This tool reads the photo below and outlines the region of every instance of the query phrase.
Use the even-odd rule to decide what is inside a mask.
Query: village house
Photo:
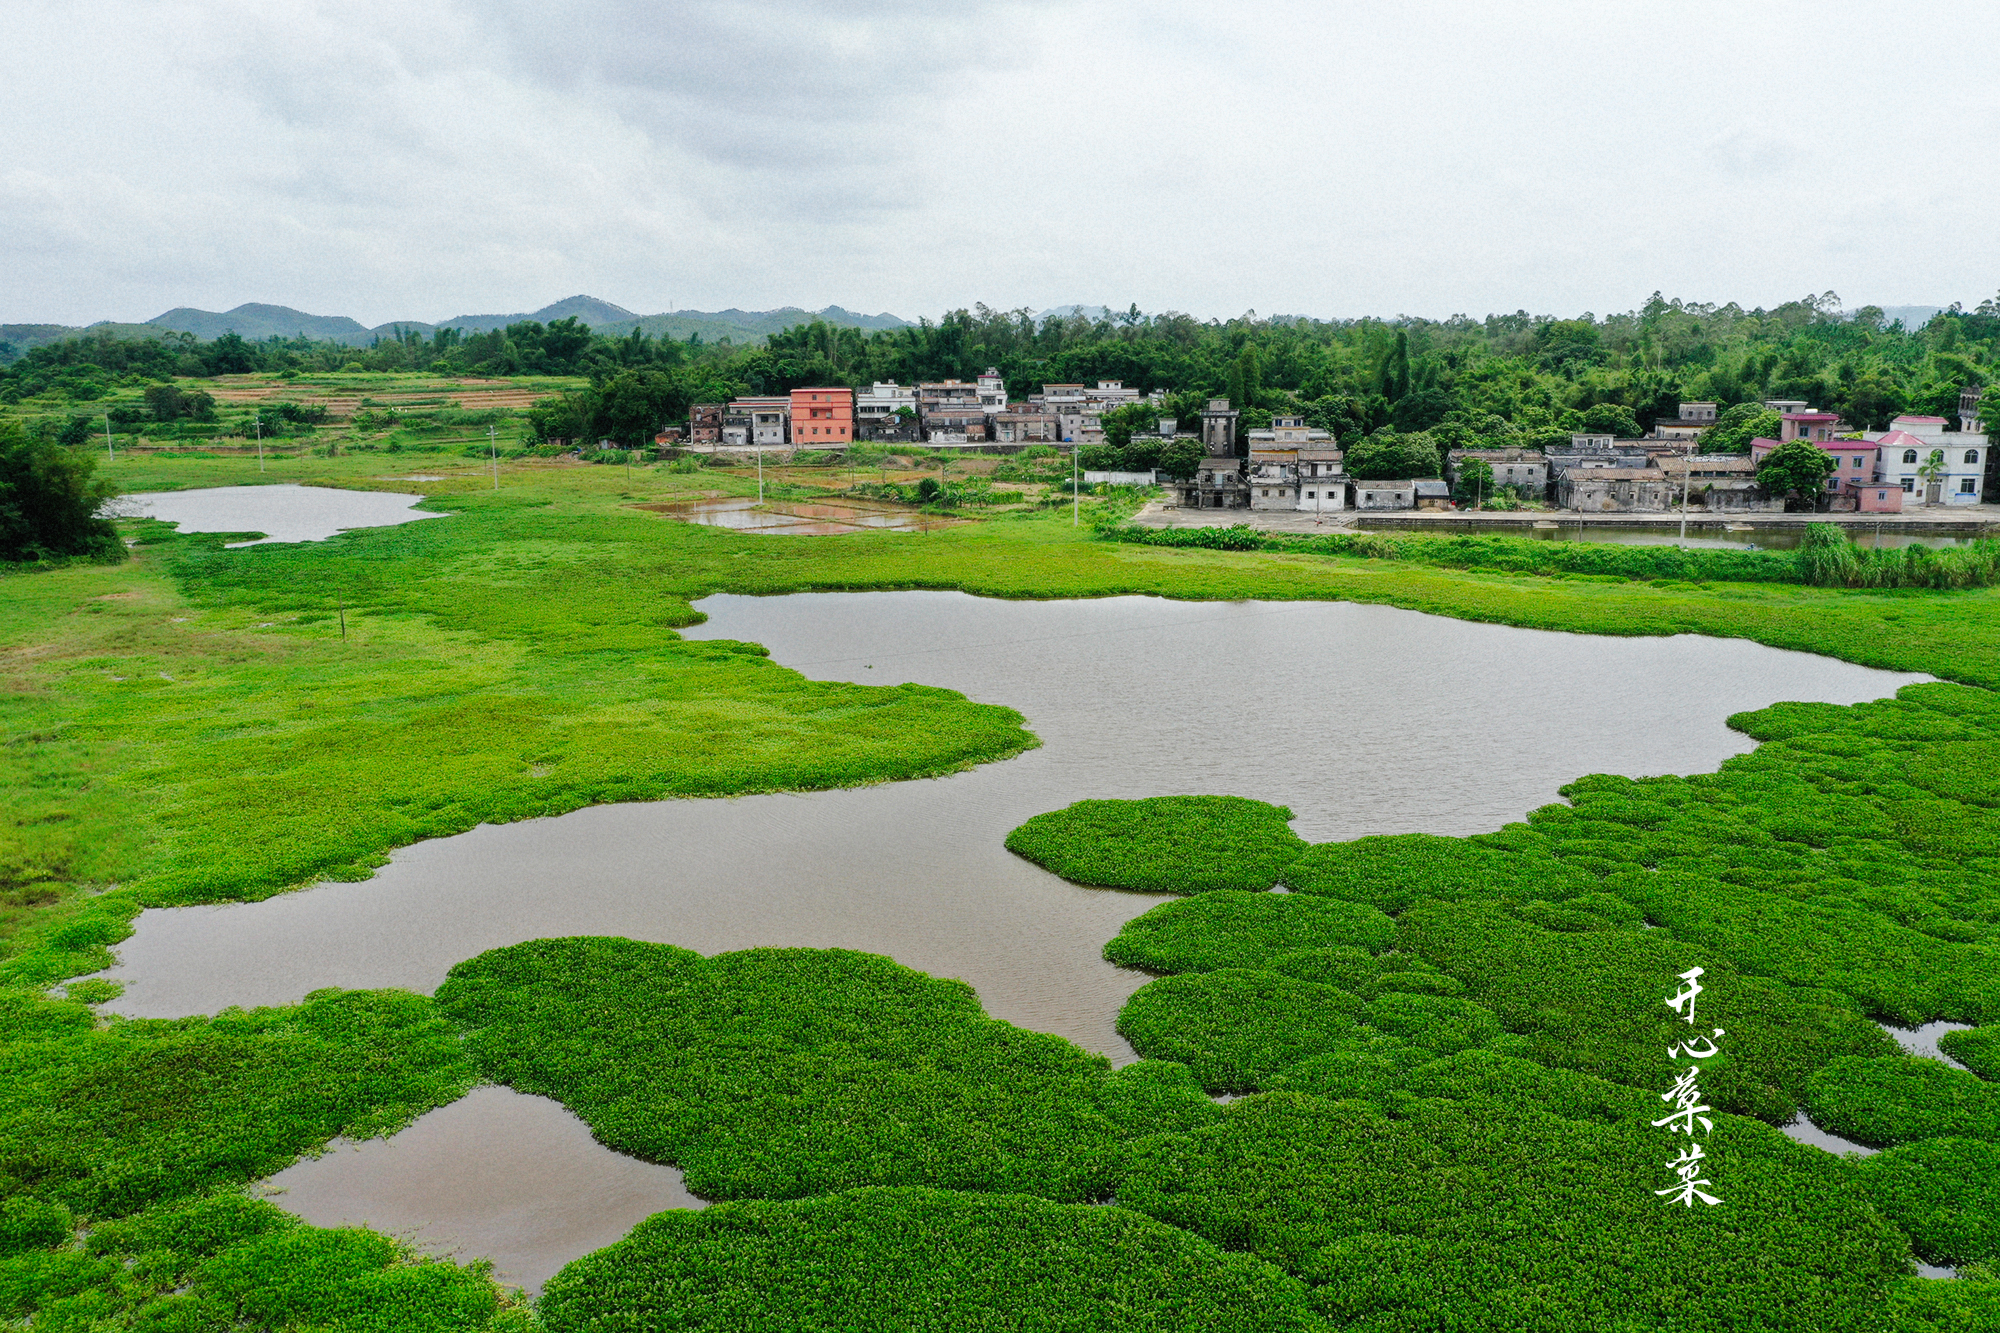
[[[1183,508],[1241,508],[1250,506],[1251,498],[1243,473],[1243,461],[1235,457],[1235,434],[1239,413],[1226,398],[1209,399],[1202,417],[1202,441],[1205,455],[1192,479],[1170,483],[1176,503]]]
[[[1827,486],[1830,493],[1845,492],[1852,485],[1865,485],[1877,481],[1877,444],[1864,439],[1829,438],[1809,441],[1835,459],[1835,470],[1828,475]],[[1762,437],[1751,440],[1749,457],[1753,465],[1760,465],[1770,452],[1785,442]]]
[[[1980,386],[1968,386],[1962,390],[1960,401],[1960,430],[1962,434],[1973,435],[1983,434],[1985,430],[1981,415],[1981,401],[1983,390]],[[1996,398],[1996,404],[2000,404],[2000,398]]]
[[[1943,418],[1902,416],[1891,422],[1892,429],[1871,443],[1877,451],[1876,481],[1899,488],[1906,496],[1923,505],[1979,503],[1984,481],[1987,445],[1984,435],[1945,431]],[[1932,466],[1936,454],[1936,476],[1928,478],[1923,473]]]
[[[1800,439],[1818,444],[1822,444],[1849,430],[1837,413],[1825,412],[1808,408],[1804,410],[1781,413],[1780,443]]]
[[[726,407],[720,403],[700,403],[691,405],[690,413],[689,442],[698,445],[702,444],[715,445],[721,443],[723,418]]]
[[[1717,418],[1717,404],[1713,402],[1684,402],[1679,404],[1676,418],[1658,418],[1652,433],[1653,438],[1694,440],[1703,429],[1713,426]]]
[[[1474,460],[1486,462],[1493,474],[1493,482],[1496,487],[1518,487],[1539,498],[1547,493],[1549,469],[1547,458],[1540,451],[1517,448],[1503,449],[1463,449],[1450,451],[1444,460],[1447,479],[1456,484],[1460,469],[1465,462]]]
[[[1357,510],[1406,510],[1416,508],[1416,481],[1412,479],[1379,479],[1363,480],[1357,479],[1352,482],[1352,505]]]
[[[748,447],[751,441],[752,423],[751,413],[732,404],[725,409],[721,420],[720,441],[723,447]]]
[[[1663,472],[1668,483],[1670,502],[1676,506],[1684,492],[1690,507],[1705,507],[1713,511],[1756,512],[1783,510],[1783,497],[1768,498],[1757,479],[1757,463],[1747,456],[1731,454],[1660,453],[1649,454],[1649,465]]]
[[[855,398],[856,432],[864,438],[877,438],[878,423],[885,423],[887,418],[898,416],[906,407],[913,416],[916,409],[916,389],[891,382],[873,382],[869,389],[857,391]]]
[[[960,445],[986,442],[988,438],[986,416],[975,401],[971,406],[957,405],[927,409],[922,414],[923,437],[928,442],[940,445]]]
[[[1252,509],[1294,509],[1312,507],[1304,505],[1301,452],[1309,450],[1322,455],[1332,451],[1334,436],[1322,429],[1308,426],[1301,416],[1274,416],[1270,427],[1248,431],[1249,462],[1248,475]]]
[[[1298,449],[1296,464],[1300,487],[1297,506],[1300,510],[1319,512],[1343,510],[1346,506],[1347,479],[1344,470],[1344,453],[1330,444],[1324,447]]]
[[[1419,510],[1449,510],[1452,506],[1449,485],[1441,479],[1416,479],[1413,484],[1415,505]]]
[[[1580,512],[1663,512],[1669,507],[1669,486],[1664,472],[1657,468],[1591,467],[1565,470],[1559,479],[1557,500],[1561,507]]]
[[[1059,442],[1062,438],[1059,419],[1054,413],[1032,409],[1025,403],[1009,404],[1005,410],[995,414],[992,419],[992,438],[995,442],[1019,444]]]
[[[793,444],[802,448],[825,447],[845,448],[854,438],[854,390],[843,387],[822,386],[794,389],[790,395],[789,414]]]

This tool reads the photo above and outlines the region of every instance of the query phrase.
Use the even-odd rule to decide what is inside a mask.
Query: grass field
[[[253,899],[326,877],[364,877],[396,847],[471,827],[613,800],[850,785],[944,772],[1033,746],[1017,714],[939,690],[811,683],[749,645],[681,640],[701,595],[943,587],[999,597],[1343,598],[1533,628],[1612,634],[1715,633],[1988,687],[2000,684],[2000,592],[1844,591],[1775,584],[1656,585],[1600,576],[1544,578],[1302,554],[1179,550],[1103,541],[1048,510],[917,533],[785,539],[682,524],[635,507],[681,495],[754,491],[754,476],[507,459],[497,488],[477,461],[370,454],[192,457],[132,451],[108,469],[127,491],[282,481],[424,492],[450,519],[243,550],[137,523],[129,562],[0,576],[6,816],[0,831],[0,999],[9,1045],[70,1081],[17,1077],[0,1095],[14,1154],[0,1164],[0,1301],[7,1317],[59,1308],[76,1328],[99,1293],[101,1320],[264,1319],[272,1328],[424,1327],[419,1315],[356,1323],[371,1291],[447,1291],[456,1328],[521,1320],[473,1270],[418,1263],[386,1242],[296,1227],[213,1200],[332,1133],[395,1124],[463,1084],[424,1035],[451,1021],[425,997],[277,1011],[219,1027],[108,1023],[41,990],[100,965],[142,905]],[[1383,1329],[1424,1326],[1420,1287],[1332,1287],[1401,1261],[1369,1237],[1238,1204],[1246,1161],[1291,1152],[1302,1195],[1322,1191],[1345,1159],[1420,1162],[1450,1144],[1485,1152],[1493,1135],[1439,1110],[1408,1129],[1314,1111],[1346,1088],[1409,1093],[1411,1070],[1474,1057],[1576,1079],[1625,1070],[1625,1045],[1590,1070],[1548,1070],[1529,1030],[1589,1032],[1596,999],[1572,991],[1613,945],[1620,996],[1693,947],[1742,955],[1742,973],[1777,988],[1829,957],[1882,1015],[1954,1013],[1991,1023],[1987,930],[1935,875],[1902,915],[1864,853],[1847,854],[1840,902],[1784,885],[1789,908],[1720,890],[1652,903],[1622,847],[1681,847],[1686,833],[1664,795],[1580,786],[1575,826],[1537,825],[1535,856],[1592,881],[1499,907],[1459,888],[1398,890],[1323,855],[1315,889],[1397,917],[1405,964],[1373,933],[1292,939],[1289,926],[1232,943],[1229,892],[1128,952],[1212,960],[1152,992],[1133,1022],[1217,1087],[1270,1086],[1215,1128],[1176,1120],[1166,1141],[1116,1168],[1173,1232],[1131,1231],[1155,1272],[1199,1271],[1204,1300],[1281,1292],[1282,1318],[1345,1318]],[[1920,728],[1854,745],[1777,709],[1758,735],[1813,769],[1826,799],[1752,763],[1745,790],[1810,828],[1840,818],[1845,784],[1935,793],[1984,812],[1996,802],[1984,724],[1928,740]],[[1779,1193],[1803,1170],[1813,1200],[1783,1234],[1731,1233],[1744,1255],[1767,1243],[1806,1253],[1830,1235],[1861,1272],[1850,1327],[1975,1328],[1989,1284],[1965,1280],[1951,1298],[1897,1286],[1904,1241],[1839,1169],[1800,1168],[1748,1121],[1732,1133]],[[935,1216],[943,1236],[970,1224],[947,1200],[890,1190],[813,1208],[722,1214],[698,1229],[655,1228],[567,1284],[563,1318],[599,1317],[590,1283],[632,1284],[638,1255],[691,1283],[735,1281],[715,1236],[733,1225],[765,1235],[773,1263],[811,1263],[813,1227],[856,1207],[887,1220],[871,1253],[892,1254],[897,1219]],[[1753,1113],[1842,1095],[1774,1055],[1778,1068],[1733,1095]],[[613,1125],[624,1112],[576,1081],[616,1043],[535,1076]],[[146,1172],[205,1135],[244,1147],[149,1193]],[[1098,1235],[1065,1198],[1009,1207],[1074,1247]],[[1773,832],[1748,817],[1696,870],[1762,892],[1728,857]],[[1817,1027],[1814,1061],[1878,1060],[1839,1018]],[[1945,1227],[1928,1213],[1912,1224],[1960,1259],[1991,1233],[1983,1221]],[[804,1173],[816,1188],[926,1187],[939,1176]],[[296,1072],[352,1058],[373,1072],[345,1099]],[[52,1101],[105,1109],[75,1135],[33,1133]],[[1507,1005],[1500,984],[1523,958],[1543,958],[1544,991]],[[1915,1149],[1894,1177],[1896,1210],[1929,1209]],[[1410,1264],[1460,1264],[1463,1229],[1439,1228]],[[1431,1072],[1439,1098],[1476,1103],[1492,1077]],[[1938,811],[1909,809],[1899,843],[1929,857]],[[1812,1328],[1810,1300],[1777,1291],[1769,1328]],[[1545,1327],[1589,1327],[1605,1306],[1564,1296]],[[1287,1013],[1330,993],[1324,1032],[1286,1030]],[[1466,1286],[1467,1327],[1507,1327],[1498,1305]],[[1594,893],[1647,904],[1655,945]],[[1575,1133],[1561,1117],[1505,1123],[1536,1143]],[[689,1108],[661,1105],[662,1145],[693,1134]],[[696,1042],[737,1041],[724,1016],[687,1022]],[[1723,1327],[1745,1307],[1714,1305],[1708,1317],[1632,1327]],[[311,1298],[286,1296],[287,1265],[323,1275]],[[1213,1250],[1248,1251],[1288,1272],[1220,1265]],[[1805,1029],[1766,1006],[1773,1041]],[[1661,1239],[1647,1263],[1680,1265],[1682,1249]],[[1258,1015],[1252,1029],[1225,1020],[1244,1004]],[[1501,837],[1479,855],[1525,854]],[[844,480],[799,468],[798,485]],[[1599,1282],[1588,1264],[1560,1281]]]

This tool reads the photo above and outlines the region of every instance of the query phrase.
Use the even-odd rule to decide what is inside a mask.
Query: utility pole
[[[497,437],[495,425],[489,424],[489,442],[491,458],[493,489],[498,490],[497,459]]]
[[[760,507],[764,502],[764,480],[762,462],[762,447],[753,444],[756,454],[758,470],[758,503]]]
[[[1679,543],[1685,545],[1687,523],[1687,511],[1689,495],[1689,479],[1691,475],[1691,466],[1692,452],[1684,454],[1684,468],[1683,491],[1681,499],[1680,532]]]
[[[255,429],[260,467],[260,474],[265,471],[264,453],[261,443],[261,416],[258,414],[253,416],[253,425]]]
[[[106,428],[107,454],[110,461],[115,462],[115,454],[113,450],[111,424],[107,411],[105,416]]]
[[[1073,527],[1079,526],[1080,501],[1079,496],[1079,474],[1078,460],[1080,449],[1080,442],[1072,442],[1073,475],[1072,480],[1073,515]]]

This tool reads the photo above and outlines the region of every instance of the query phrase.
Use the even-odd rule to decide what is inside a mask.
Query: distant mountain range
[[[280,305],[247,303],[221,313],[186,307],[176,308],[138,325],[104,321],[83,329],[58,325],[0,325],[0,340],[21,350],[82,332],[102,332],[141,337],[156,331],[186,332],[208,341],[231,331],[250,340],[298,336],[361,347],[405,329],[428,337],[437,328],[456,328],[468,333],[483,332],[530,320],[543,323],[573,317],[604,336],[626,336],[636,327],[655,337],[668,336],[683,340],[698,332],[705,341],[761,342],[767,335],[816,318],[838,326],[874,330],[904,328],[909,322],[891,314],[859,315],[834,305],[816,312],[793,307],[764,311],[727,310],[716,312],[682,311],[644,316],[595,297],[579,294],[529,313],[464,315],[437,322],[398,320],[369,328],[348,317],[315,315]]]

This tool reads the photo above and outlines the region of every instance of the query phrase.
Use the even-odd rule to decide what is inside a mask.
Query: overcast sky
[[[641,311],[836,305],[914,317],[980,301],[999,308],[1079,302],[1227,317],[1248,310],[1328,316],[1629,310],[1650,294],[1767,305],[1831,288],[1849,305],[1974,303],[2000,290],[2000,5],[1963,0],[1234,0],[727,0],[9,0],[0,61],[0,322],[143,320],[179,304],[218,310],[256,300],[375,322],[523,310],[583,292]]]

